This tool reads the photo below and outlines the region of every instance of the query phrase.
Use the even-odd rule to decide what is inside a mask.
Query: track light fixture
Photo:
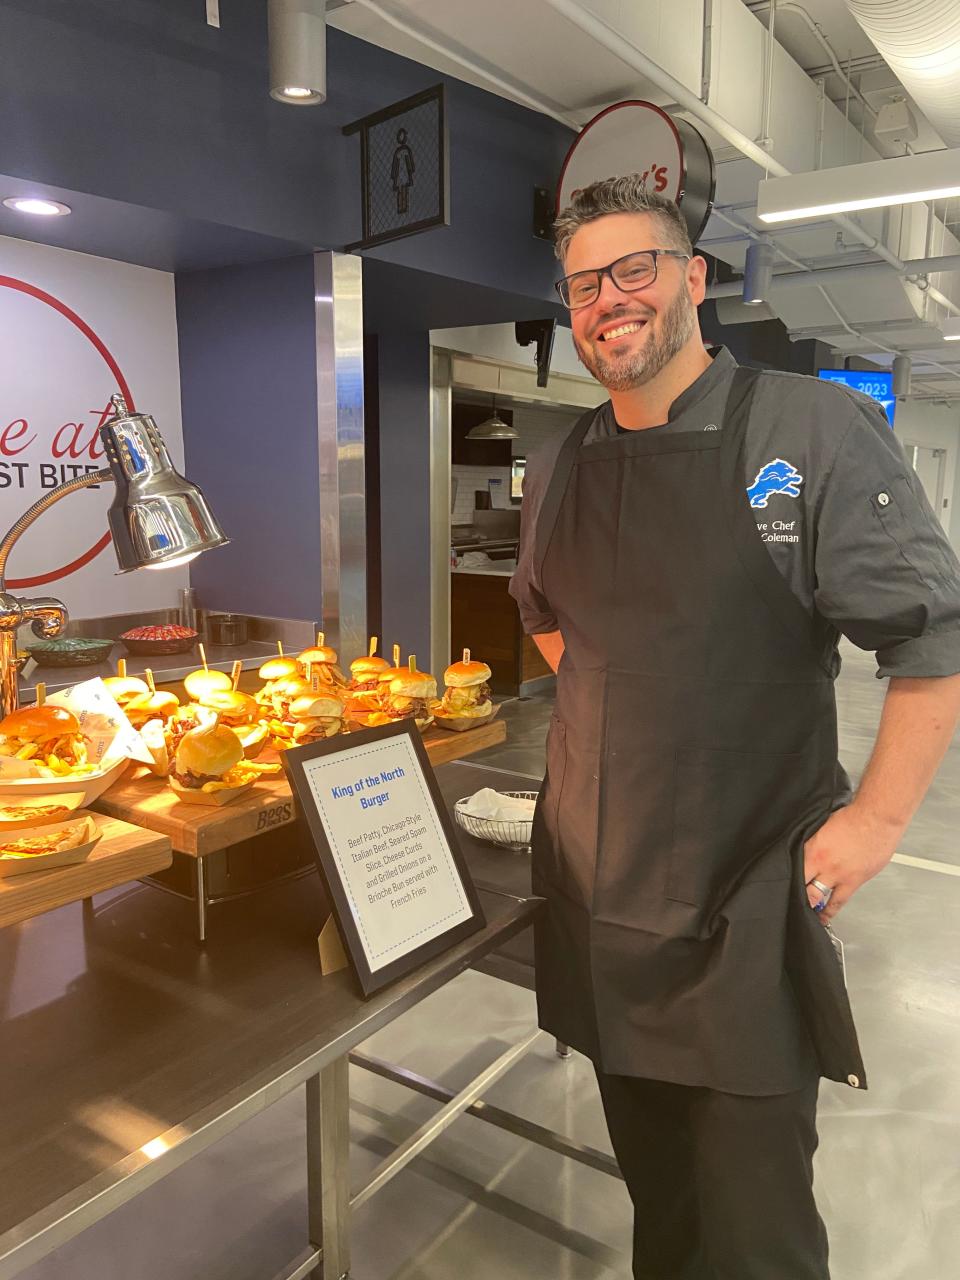
[[[268,19],[270,94],[276,101],[303,106],[318,105],[326,101],[326,0],[268,0]]]

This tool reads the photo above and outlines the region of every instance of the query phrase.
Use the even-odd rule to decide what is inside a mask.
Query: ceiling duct
[[[845,0],[848,9],[947,146],[960,147],[960,4],[955,0]]]

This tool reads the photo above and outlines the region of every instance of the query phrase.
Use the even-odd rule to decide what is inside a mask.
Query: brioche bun
[[[437,694],[437,686],[435,678],[428,672],[412,671],[407,668],[403,668],[394,677],[389,684],[390,696],[401,696],[406,698],[417,699],[435,698]]]
[[[67,709],[48,703],[41,706],[22,707],[8,714],[0,723],[0,734],[10,737],[15,737],[28,741],[40,741],[64,735],[75,735],[80,733],[80,725],[75,715]]]
[[[262,664],[258,671],[260,678],[267,681],[272,681],[298,675],[298,668],[296,660],[285,657],[277,657],[268,660]]]
[[[145,681],[136,677],[127,677],[114,676],[104,678],[103,683],[110,694],[121,707],[132,698],[150,693],[149,688]]]
[[[129,700],[123,708],[128,718],[135,725],[154,719],[169,719],[180,707],[179,699],[171,692],[159,690],[153,693],[147,692]]]
[[[201,668],[187,675],[184,680],[184,686],[191,699],[198,702],[202,702],[205,696],[214,691],[227,691],[232,690],[232,679],[226,672]]]
[[[486,663],[475,661],[460,661],[450,665],[446,670],[444,676],[444,682],[449,687],[467,687],[480,684],[489,680],[492,674],[491,669]]]
[[[297,656],[297,663],[305,669],[308,665],[320,664],[325,665],[334,665],[337,661],[337,652],[333,648],[323,645],[318,645],[306,649]]]
[[[344,705],[339,699],[323,694],[308,693],[296,698],[290,705],[290,714],[295,720],[318,719],[341,719],[344,713]]]
[[[231,689],[217,689],[204,694],[200,700],[200,705],[219,714],[228,721],[255,721],[260,711],[256,701],[251,695]]]
[[[178,772],[199,775],[221,776],[243,759],[243,747],[237,734],[225,725],[215,724],[188,731],[181,740],[176,752],[175,765]]]
[[[371,680],[375,677],[379,677],[384,672],[391,669],[387,659],[377,656],[361,656],[350,663],[351,674],[355,680]]]

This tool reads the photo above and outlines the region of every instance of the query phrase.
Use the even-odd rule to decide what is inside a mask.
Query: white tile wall
[[[489,466],[473,466],[454,464],[451,471],[452,477],[458,481],[458,489],[452,517],[452,525],[463,525],[471,523],[475,500],[475,490],[487,490],[489,478],[501,478],[503,490],[509,495],[510,468]]]

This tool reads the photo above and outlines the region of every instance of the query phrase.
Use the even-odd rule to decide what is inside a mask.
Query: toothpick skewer
[[[127,662],[125,658],[119,658],[117,662],[117,674],[119,678],[125,678],[127,673]]]
[[[325,631],[317,631],[317,647],[323,647],[325,643]]]
[[[231,680],[233,691],[237,690],[242,669],[242,660],[237,659],[233,662],[231,674]]]
[[[378,644],[378,637],[372,635],[369,640],[368,655],[371,658],[376,655]]]
[[[401,653],[399,644],[393,644],[393,664],[395,668],[399,668]]]
[[[44,682],[39,682],[36,686],[35,692],[36,698],[36,704],[38,707],[45,705],[46,695],[46,687]]]
[[[463,650],[462,661],[465,663],[469,663],[471,659],[471,652],[469,648],[464,648]]]
[[[203,668],[205,671],[209,670],[205,650],[204,643],[198,645]]]
[[[411,673],[416,673],[417,669],[416,664],[416,655],[411,654],[409,658],[408,667]]]
[[[156,694],[156,687],[154,675],[152,669],[148,668],[145,671],[145,679],[151,694]]]
[[[278,640],[277,643],[278,654],[281,658],[284,657],[284,652],[283,645],[282,641]]]

